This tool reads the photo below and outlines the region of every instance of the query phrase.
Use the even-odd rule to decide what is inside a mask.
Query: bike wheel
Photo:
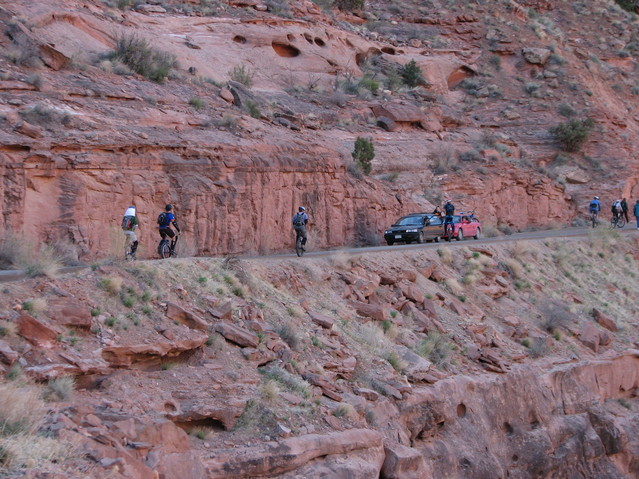
[[[164,259],[169,258],[171,255],[171,249],[168,241],[163,239],[158,247],[158,254],[159,252],[161,258]]]
[[[625,220],[623,217],[620,217],[617,222],[616,226],[618,227],[616,228],[622,228],[626,225]]]
[[[296,241],[296,243],[295,250],[298,257],[300,257],[303,255],[304,251],[302,244],[302,238],[300,237],[298,237]]]

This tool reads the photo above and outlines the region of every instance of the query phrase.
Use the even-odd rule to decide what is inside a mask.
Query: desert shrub
[[[485,86],[482,82],[476,79],[472,78],[466,78],[460,82],[459,86],[468,94],[474,96],[480,96],[480,90]]]
[[[572,322],[575,318],[574,314],[570,312],[566,304],[558,301],[551,301],[545,303],[540,309],[542,316],[540,324],[540,327],[547,332],[552,333],[561,328],[564,328]]]
[[[529,82],[524,85],[524,88],[526,92],[526,93],[534,97],[539,97],[541,93],[541,86],[539,83],[533,82]]]
[[[391,352],[387,355],[386,359],[391,366],[392,366],[394,370],[400,373],[405,369],[407,365],[406,364],[395,351]]]
[[[491,56],[488,61],[490,65],[494,67],[496,71],[500,71],[501,69],[501,57],[498,55],[491,55]]]
[[[412,60],[400,68],[400,74],[405,84],[410,87],[415,87],[418,85],[425,83],[421,69],[414,60]]]
[[[198,97],[194,97],[189,100],[189,104],[199,111],[201,109],[205,106],[205,102],[203,100]]]
[[[366,75],[359,81],[358,86],[364,89],[368,90],[373,93],[379,90],[380,86],[379,82],[376,81],[367,75]]]
[[[346,403],[341,403],[337,408],[333,410],[332,414],[336,417],[345,417],[350,418],[357,417],[358,415],[354,407],[350,404]]]
[[[467,151],[459,153],[459,158],[461,161],[470,162],[478,162],[483,160],[483,158],[481,154],[478,150],[474,149],[472,149]]]
[[[632,13],[636,12],[637,7],[639,3],[635,0],[615,0],[616,3],[622,8],[627,11]]]
[[[361,10],[364,8],[365,2],[364,0],[334,0],[334,4],[339,10],[346,11],[350,11]]]
[[[41,89],[43,85],[43,81],[41,76],[36,74],[34,75],[29,75],[25,80],[26,83],[30,84],[36,88],[37,90]]]
[[[450,357],[453,347],[445,336],[438,333],[438,332],[433,331],[429,332],[428,336],[419,343],[415,349],[416,353],[423,357],[425,357],[438,367],[446,369],[450,364]]]
[[[29,123],[43,126],[68,125],[71,118],[68,114],[59,109],[46,106],[41,104],[38,104],[34,106],[20,111],[20,116]]]
[[[440,144],[430,155],[432,162],[432,169],[435,174],[444,174],[454,170],[458,169],[459,156],[456,152],[455,149],[445,144]]]
[[[371,163],[375,155],[374,147],[371,139],[361,137],[357,137],[352,154],[353,159],[355,163],[365,175],[369,175],[372,169]]]
[[[123,279],[120,277],[107,277],[105,278],[101,278],[99,283],[101,288],[105,290],[112,295],[117,295],[120,291],[122,287],[123,283]]]
[[[45,397],[50,400],[57,401],[67,401],[72,395],[75,385],[75,380],[71,377],[61,377],[49,381],[47,387],[47,392],[45,393]]]
[[[259,372],[263,374],[266,379],[275,381],[283,385],[287,390],[299,393],[306,398],[310,397],[310,386],[308,382],[278,366],[272,366],[267,369],[259,369]]]
[[[20,237],[8,230],[0,242],[0,269],[8,269],[13,268],[16,262],[21,255],[23,243]]]
[[[594,125],[594,120],[590,118],[583,119],[585,120],[575,119],[571,119],[549,129],[549,133],[557,140],[565,151],[572,152],[576,152],[580,150],[582,146],[587,140],[588,136]]]
[[[116,48],[108,55],[108,59],[120,61],[135,72],[157,83],[162,83],[168,76],[173,68],[177,68],[178,64],[175,56],[167,52],[157,50],[150,46],[148,41],[135,35],[128,35],[124,34],[116,40]]]
[[[247,111],[251,117],[258,119],[260,119],[262,115],[260,111],[259,107],[256,102],[249,100],[247,100],[245,106]]]
[[[244,85],[248,88],[252,87],[254,72],[250,71],[246,66],[242,64],[243,65],[236,65],[229,73],[231,80],[235,81]]]
[[[227,128],[231,130],[235,129],[239,124],[239,118],[235,116],[231,115],[224,115],[222,119],[220,120],[219,125],[219,126]]]
[[[292,323],[286,323],[276,326],[275,330],[282,340],[290,346],[292,350],[297,350],[301,343],[298,333]]]
[[[559,114],[567,118],[569,118],[575,115],[576,115],[576,111],[574,109],[570,104],[566,103],[560,103],[558,110]]]

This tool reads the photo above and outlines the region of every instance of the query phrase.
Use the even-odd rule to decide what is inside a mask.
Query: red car
[[[467,213],[461,213],[453,216],[453,228],[454,226],[453,234],[455,239],[459,241],[467,237],[472,237],[478,240],[481,236],[482,227],[481,223],[477,217],[475,217],[473,212],[469,212]]]

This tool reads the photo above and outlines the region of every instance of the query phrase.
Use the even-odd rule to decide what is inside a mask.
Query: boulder
[[[428,376],[432,363],[412,351],[406,347],[401,345],[396,347],[397,352],[406,365],[404,372],[409,381],[415,382],[418,381],[424,381]]]
[[[385,454],[385,458],[380,477],[384,479],[422,479],[428,477],[432,477],[432,472],[427,465],[422,453],[416,449],[396,443],[386,443],[384,448]]]
[[[387,310],[385,306],[365,303],[358,301],[352,301],[352,300],[348,302],[350,306],[354,308],[359,315],[370,318],[375,320],[382,321],[386,319],[387,315]]]
[[[0,360],[6,364],[10,365],[14,363],[18,358],[18,353],[14,351],[6,341],[0,339]]]
[[[211,314],[214,318],[219,319],[223,319],[230,320],[232,317],[232,303],[229,301],[219,304],[215,307],[208,309],[209,314]]]
[[[91,313],[87,305],[76,300],[65,298],[59,298],[50,301],[47,315],[55,322],[67,326],[89,329],[92,323]]]
[[[23,313],[19,318],[17,322],[18,329],[18,333],[27,340],[38,347],[48,348],[53,346],[57,341],[58,333],[54,330],[26,313]]]
[[[371,109],[376,117],[383,117],[393,122],[406,123],[420,123],[424,118],[424,113],[418,107],[410,103],[389,102],[373,105]]]
[[[397,129],[397,125],[393,120],[389,118],[384,116],[381,116],[377,118],[376,122],[377,126],[378,126],[389,132],[393,132]]]
[[[523,48],[522,53],[526,61],[532,64],[544,65],[548,59],[551,53],[550,49],[540,48]]]
[[[352,453],[363,450],[382,450],[381,457],[375,456],[379,464],[375,464],[378,472],[383,460],[382,437],[379,432],[366,429],[351,429],[346,431],[334,432],[323,435],[316,434],[287,438],[277,442],[273,441],[261,443],[256,446],[240,448],[233,448],[209,451],[209,459],[205,462],[207,470],[207,479],[219,479],[232,477],[236,479],[247,479],[251,477],[273,476],[295,470],[315,459],[328,460],[327,456],[340,455],[347,455],[351,457]],[[377,477],[377,474],[367,471],[368,477]],[[330,477],[347,477],[342,475],[333,475]],[[321,477],[319,476],[305,475],[302,477]]]
[[[245,329],[230,323],[222,322],[215,325],[215,331],[219,333],[228,340],[241,346],[256,348],[259,344],[259,337],[251,331]]]
[[[184,309],[178,305],[172,302],[167,302],[167,310],[166,314],[169,319],[176,321],[192,329],[196,329],[204,331],[209,331],[209,324],[203,319],[191,312]]]
[[[617,332],[618,328],[614,320],[607,315],[596,308],[593,308],[592,312],[594,320],[600,325],[605,328],[612,332]]]
[[[400,288],[404,296],[415,303],[423,303],[425,299],[424,293],[420,290],[418,286],[413,283],[403,282],[400,284]]]
[[[334,319],[326,315],[309,311],[308,313],[312,321],[324,328],[331,329],[334,323]]]
[[[583,325],[579,334],[579,340],[586,346],[595,352],[599,352],[600,339],[600,335],[599,331],[594,324],[586,321]]]
[[[208,338],[207,334],[200,332],[189,331],[189,335],[182,335],[182,338],[171,341],[159,340],[156,342],[141,344],[135,344],[107,347],[102,350],[102,356],[110,365],[118,367],[127,367],[134,363],[158,357],[175,356],[183,352],[192,350],[202,346]]]

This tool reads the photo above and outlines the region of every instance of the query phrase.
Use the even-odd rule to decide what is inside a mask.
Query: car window
[[[410,217],[405,217],[400,219],[400,220],[395,224],[404,226],[407,225],[422,225],[423,223],[423,217],[419,216],[412,216]]]
[[[462,216],[462,221],[465,222],[470,222],[470,218],[467,216]]]
[[[441,217],[437,216],[433,216],[429,218],[429,224],[432,225],[441,225],[442,223]]]
[[[453,223],[460,223],[461,219],[460,216],[456,215],[453,218]]]

